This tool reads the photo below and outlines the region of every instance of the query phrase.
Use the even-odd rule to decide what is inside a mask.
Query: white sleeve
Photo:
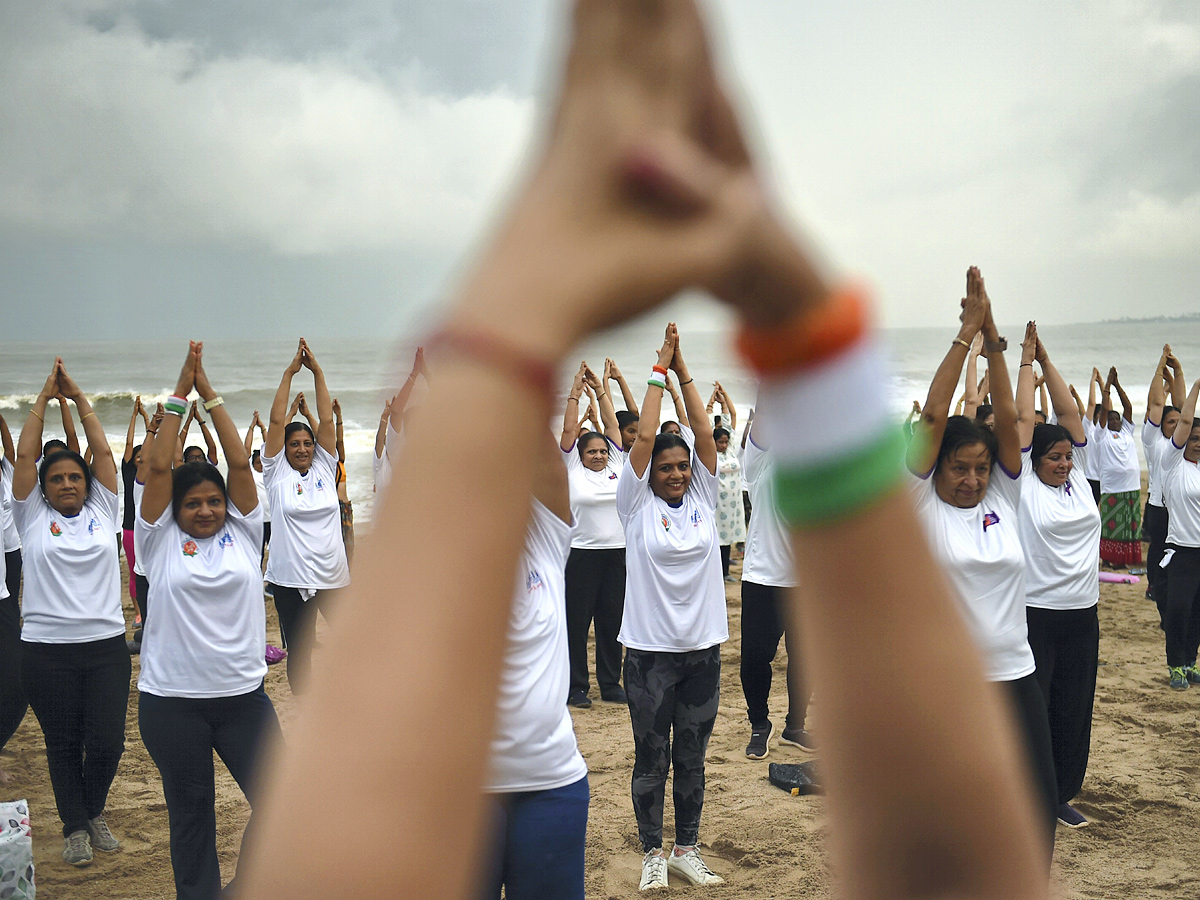
[[[639,510],[649,501],[650,491],[648,482],[650,470],[649,462],[643,474],[639,477],[633,467],[627,454],[619,476],[616,495],[616,508],[623,525]]]
[[[1015,509],[1019,506],[1022,480],[1020,469],[1015,477],[1010,476],[999,462],[994,462],[989,480],[988,493],[994,491],[999,495],[1005,498]],[[1022,453],[1022,471],[1025,463],[1024,456]]]

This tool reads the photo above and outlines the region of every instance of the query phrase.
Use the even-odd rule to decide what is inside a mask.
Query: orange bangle
[[[736,347],[744,361],[761,376],[777,376],[815,365],[844,351],[855,344],[866,334],[869,324],[868,306],[861,289],[849,286],[834,293],[829,301],[817,309],[801,313],[788,321],[768,330],[742,325],[736,337]]]
[[[446,328],[426,340],[425,346],[431,350],[450,350],[477,363],[506,373],[539,395],[547,402],[551,401],[555,392],[556,366],[551,361],[534,357],[523,349],[485,332],[462,331]]]

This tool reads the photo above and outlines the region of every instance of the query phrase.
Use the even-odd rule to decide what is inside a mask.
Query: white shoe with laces
[[[724,879],[710,870],[701,857],[696,847],[692,847],[681,855],[677,855],[672,851],[667,862],[667,869],[681,876],[691,883],[697,885],[714,885],[724,883]]]
[[[643,862],[642,873],[638,891],[654,890],[668,887],[668,862],[666,856],[661,854],[661,850],[646,853]]]
[[[108,826],[103,813],[88,821],[87,830],[92,848],[105,852],[113,852],[118,850],[120,845]]]

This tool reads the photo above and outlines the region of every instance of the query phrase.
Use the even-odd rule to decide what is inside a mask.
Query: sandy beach
[[[1059,827],[1053,874],[1056,895],[1069,900],[1174,897],[1200,894],[1200,764],[1194,744],[1200,712],[1200,689],[1169,692],[1156,608],[1143,597],[1143,585],[1101,585],[1101,646],[1091,758],[1086,780],[1076,805],[1093,823],[1077,832]],[[748,730],[739,678],[740,585],[727,585],[731,640],[722,649],[722,704],[708,754],[707,793],[701,837],[707,861],[729,884],[713,894],[728,898],[831,897],[830,875],[823,852],[825,822],[820,797],[791,797],[767,782],[768,762],[810,759],[798,749],[773,744],[768,760],[752,761],[743,756]],[[126,752],[110,795],[107,818],[123,845],[120,853],[98,854],[92,866],[78,870],[65,864],[40,730],[31,712],[0,758],[13,781],[0,792],[6,799],[27,798],[31,806],[39,894],[49,899],[152,900],[174,897],[169,855],[167,814],[158,773],[137,732],[136,656],[130,694]],[[641,857],[628,792],[634,751],[626,708],[597,701],[591,709],[573,711],[580,748],[589,764],[592,793],[587,848],[587,891],[590,898],[636,898]],[[218,846],[225,879],[232,877],[242,828],[250,811],[235,783],[217,761]],[[287,731],[297,712],[280,665],[268,673],[267,686]],[[780,723],[785,709],[782,645],[772,692],[772,715]],[[861,679],[863,692],[886,673],[847,661],[846,676]],[[268,640],[278,644],[278,625],[272,602],[267,601]],[[821,710],[817,697],[809,721],[819,740]],[[964,797],[964,815],[987,815]],[[668,792],[666,840],[671,840],[672,810]],[[673,883],[671,891],[698,890]]]

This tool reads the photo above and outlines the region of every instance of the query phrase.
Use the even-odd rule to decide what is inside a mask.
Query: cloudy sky
[[[6,0],[0,14],[0,340],[110,338],[177,333],[179,316],[203,318],[212,337],[285,333],[356,335],[408,327],[442,295],[518,164],[559,48],[560,0]],[[1200,3],[1144,0],[920,2],[849,0],[711,0],[726,63],[749,100],[758,140],[789,209],[839,267],[874,282],[890,325],[942,325],[970,263],[982,266],[1003,320],[1054,323],[1200,311]]]

